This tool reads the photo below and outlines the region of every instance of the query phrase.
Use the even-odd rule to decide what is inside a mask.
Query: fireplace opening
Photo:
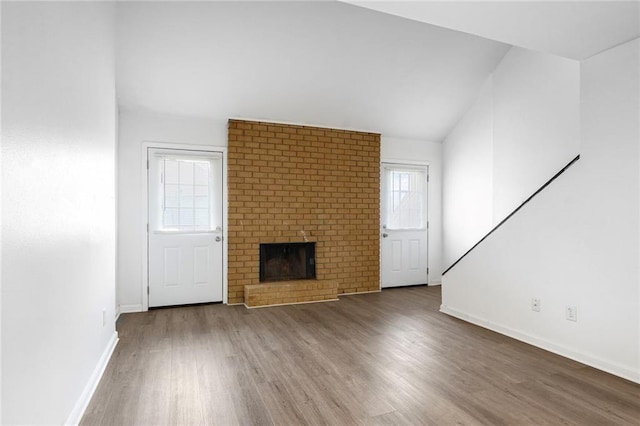
[[[315,243],[311,242],[303,243],[282,243],[260,244],[260,282],[308,279],[312,279],[316,278],[315,262]]]

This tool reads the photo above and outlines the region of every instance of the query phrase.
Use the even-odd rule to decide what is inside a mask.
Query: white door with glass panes
[[[148,153],[148,212],[149,216],[148,251],[149,307],[154,307],[223,301],[222,247],[222,153],[197,151],[149,148]]]
[[[383,288],[422,284],[428,284],[428,229],[427,212],[428,168],[424,166],[418,166],[382,163],[381,226],[381,283]]]

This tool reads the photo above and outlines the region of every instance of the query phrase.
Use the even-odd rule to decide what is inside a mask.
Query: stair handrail
[[[541,192],[568,169],[580,159],[580,155],[577,155],[559,171],[547,181],[500,222],[494,227],[475,244],[461,256],[442,273],[443,276],[460,262],[465,257],[479,245],[488,237],[506,222],[525,205]]]

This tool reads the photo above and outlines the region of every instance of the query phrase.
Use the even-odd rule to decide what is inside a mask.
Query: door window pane
[[[192,229],[192,228],[194,224],[194,213],[193,209],[182,209],[182,207],[179,211],[180,216],[179,218],[179,222],[181,229]]]
[[[163,219],[163,223],[166,229],[167,228],[174,228],[178,226],[179,224],[179,219],[178,221],[179,216],[178,209],[176,208],[166,208],[164,211]]]
[[[207,227],[209,226],[209,209],[196,208],[194,211],[195,213],[194,219],[196,228]]]
[[[170,160],[164,159],[164,181],[168,184],[179,184],[179,168],[178,161],[174,160]]]
[[[195,179],[194,181],[195,185],[208,185],[209,179],[209,163],[194,163],[195,173]]]
[[[179,208],[179,185],[166,183],[165,186],[165,195],[164,199],[165,203],[165,209],[172,208]]]
[[[426,202],[426,174],[424,170],[398,169],[385,169],[386,189],[387,187],[386,226],[390,229],[421,229],[425,228],[426,222],[426,210],[425,206]]]
[[[188,185],[180,184],[180,208],[188,208],[192,209],[194,206],[194,185]]]
[[[162,216],[164,230],[186,230],[200,231],[211,230],[211,192],[212,178],[210,162],[205,160],[180,159],[166,158],[163,162],[163,174],[162,187],[163,191]]]
[[[195,199],[195,208],[198,209],[206,209],[208,210],[209,197],[207,196],[196,196]]]
[[[190,161],[185,161],[177,160],[179,165],[179,176],[181,184],[189,184],[193,185],[194,173],[193,168],[194,170],[194,163]]]

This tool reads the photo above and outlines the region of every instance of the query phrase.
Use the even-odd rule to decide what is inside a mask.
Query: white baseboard
[[[131,305],[119,305],[118,314],[118,318],[121,313],[128,313],[143,312],[143,309],[141,304],[133,304]]]
[[[625,366],[614,363],[586,354],[578,352],[572,349],[526,333],[473,316],[444,305],[440,305],[440,311],[446,314],[515,339],[532,345],[564,357],[603,371],[636,383],[640,383],[640,372],[634,370]]]
[[[441,286],[442,284],[442,282],[440,281],[433,281],[435,282],[431,282],[427,285],[430,286]]]
[[[118,341],[118,335],[115,330],[105,349],[85,387],[68,418],[64,425],[70,426],[74,426],[78,425],[90,401],[100,381]]]

